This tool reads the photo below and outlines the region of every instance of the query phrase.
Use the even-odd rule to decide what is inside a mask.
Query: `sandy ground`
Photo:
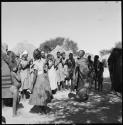
[[[54,124],[61,123],[65,124],[70,123],[122,123],[122,98],[117,96],[117,95],[109,93],[108,89],[106,88],[110,88],[109,84],[106,84],[105,82],[103,92],[98,92],[93,89],[91,91],[89,95],[89,98],[87,102],[77,102],[72,99],[71,100],[68,96],[69,92],[68,90],[66,91],[58,92],[56,93],[58,94],[54,95],[54,98],[51,103],[48,104],[48,105],[51,109],[51,110],[47,115],[33,114],[29,112],[32,107],[32,106],[28,104],[28,100],[24,101],[21,101],[19,105],[24,106],[18,109],[18,116],[17,116],[13,118],[12,115],[12,107],[4,107],[2,110],[2,115],[5,116],[7,125],[8,124]]]

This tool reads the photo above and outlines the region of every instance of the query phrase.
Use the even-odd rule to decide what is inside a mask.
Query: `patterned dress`
[[[1,77],[2,81],[1,79],[2,85],[2,98],[12,98],[12,95],[10,91],[10,87],[11,87],[13,83],[12,82],[11,74],[9,66],[4,60],[3,57],[4,59],[7,55],[2,53],[1,60],[1,70],[2,74],[1,72]]]
[[[34,84],[34,86],[31,97],[30,98],[29,104],[34,105],[43,106],[47,105],[47,103],[51,102],[52,97],[52,93],[48,77],[48,74],[46,73],[44,73],[44,62],[41,60],[37,60],[35,61],[34,62],[34,70],[37,70],[38,72],[37,76],[36,81]]]
[[[30,70],[29,72],[30,68],[28,64],[28,61],[26,60],[21,60],[20,64],[22,68],[21,69],[20,73],[22,86],[21,86],[20,90],[28,89],[30,85]]]
[[[32,65],[34,64],[30,65],[30,81],[29,88],[32,92],[33,87],[33,83],[32,85],[34,74],[34,65]]]

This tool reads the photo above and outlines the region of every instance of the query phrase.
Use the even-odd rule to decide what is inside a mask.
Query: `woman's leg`
[[[68,81],[69,80],[65,79],[65,87],[68,91],[69,88],[68,85]]]
[[[65,81],[62,81],[62,89],[65,90]]]
[[[17,115],[17,107],[18,95],[18,90],[16,88],[13,93],[13,117]]]
[[[23,92],[23,96],[24,100],[26,100],[28,95],[27,89],[24,89]]]
[[[97,73],[95,73],[94,81],[95,89],[96,91],[97,89]]]
[[[73,79],[71,79],[71,92],[74,91],[74,86]]]
[[[100,81],[101,82],[102,81],[98,80],[98,91],[100,91],[101,85]]]
[[[103,88],[103,78],[101,78],[101,92]]]

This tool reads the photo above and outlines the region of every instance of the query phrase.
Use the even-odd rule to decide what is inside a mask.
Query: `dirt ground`
[[[54,96],[54,98],[51,103],[48,104],[51,110],[48,114],[45,115],[41,114],[33,114],[29,112],[32,107],[32,106],[28,104],[28,102],[29,100],[24,101],[20,101],[20,103],[17,116],[13,118],[12,115],[12,107],[9,107],[5,106],[2,110],[2,114],[6,119],[6,123],[9,124],[61,124],[74,123],[72,124],[81,123],[122,123],[122,97],[120,97],[114,94],[112,94],[109,92],[110,84],[104,83],[104,87],[103,92],[98,92],[93,89],[90,92],[88,101],[84,102],[81,102],[81,103],[69,98],[68,96],[69,92],[68,90],[66,91],[57,92]]]

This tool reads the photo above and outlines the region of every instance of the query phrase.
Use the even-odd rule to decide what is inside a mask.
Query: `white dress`
[[[49,80],[51,88],[51,90],[55,90],[57,87],[57,82],[56,75],[56,71],[54,67],[54,64],[48,71]],[[49,64],[53,63],[51,62],[53,61],[49,61]]]

